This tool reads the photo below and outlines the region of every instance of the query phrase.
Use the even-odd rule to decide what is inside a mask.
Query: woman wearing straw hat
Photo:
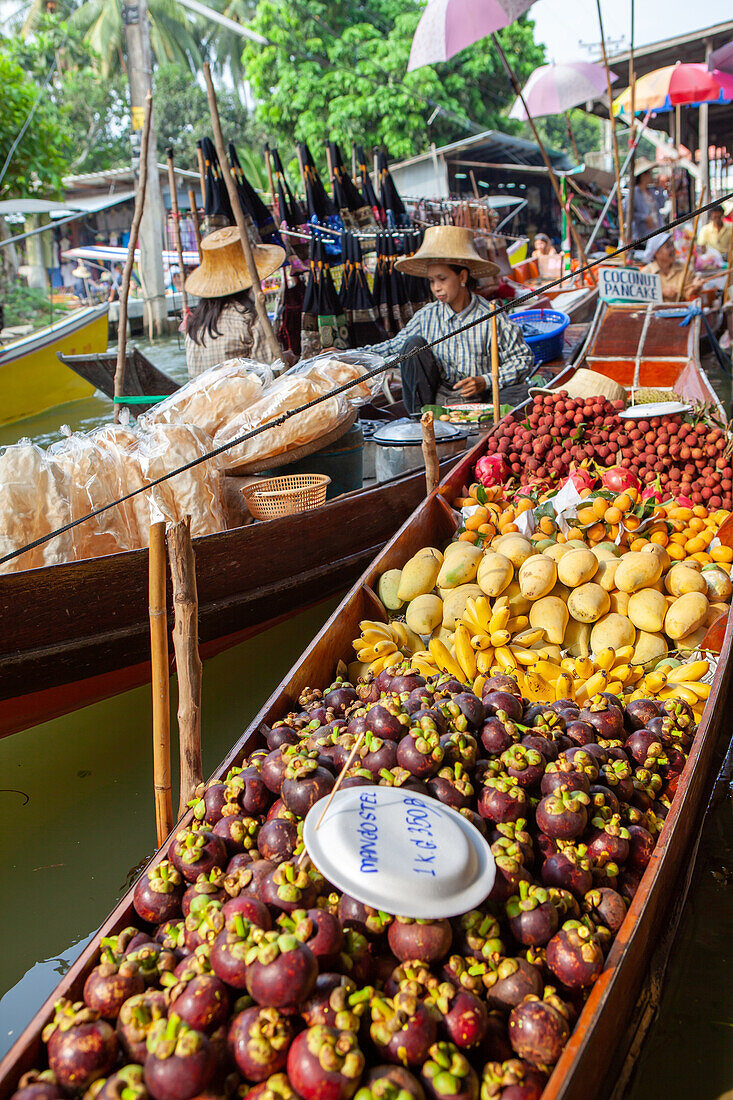
[[[677,260],[671,232],[664,232],[656,235],[647,242],[644,257],[646,264],[641,270],[645,273],[652,273],[660,276],[663,301],[677,302],[691,299],[698,295],[702,288],[702,281],[692,273],[693,277],[688,279],[683,288],[684,265]]]
[[[634,239],[647,235],[651,231],[659,229],[662,223],[658,198],[656,193],[653,189],[653,171],[656,165],[642,157],[637,163],[634,171],[635,183],[633,197],[633,218],[631,218],[629,196],[624,214],[627,222],[632,222],[632,234]]]
[[[272,361],[266,338],[261,328],[250,292],[252,284],[245,261],[238,229],[233,226],[227,226],[208,235],[201,241],[201,263],[186,279],[185,290],[201,300],[190,313],[186,328],[185,345],[188,374],[192,378],[229,358],[244,357],[266,362]],[[285,251],[277,245],[252,244],[252,249],[259,278],[264,279],[280,267],[285,259]]]
[[[418,310],[398,335],[368,349],[387,357],[410,352],[410,357],[400,364],[405,405],[409,413],[416,413],[426,404],[450,404],[491,400],[491,304],[474,293],[477,278],[500,272],[497,265],[480,257],[474,245],[472,230],[462,227],[438,225],[427,228],[422,245],[414,255],[397,260],[395,266],[401,271],[427,279],[435,299]],[[518,327],[503,315],[496,317],[499,360],[499,379],[502,400],[515,404],[526,395],[525,381],[532,371],[534,358]],[[429,349],[427,345],[473,322],[473,327]]]

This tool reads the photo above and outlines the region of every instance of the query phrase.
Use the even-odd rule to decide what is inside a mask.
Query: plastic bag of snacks
[[[213,438],[220,429],[224,428],[232,416],[247,408],[262,396],[264,389],[274,381],[272,371],[269,366],[250,359],[236,358],[225,361],[193,379],[141,417],[139,422],[144,427],[164,423],[173,423],[194,425]]]
[[[169,523],[177,523],[191,515],[191,534],[195,537],[214,533],[227,529],[217,463],[210,459],[152,488],[150,492],[152,504]],[[150,482],[176,468],[202,456],[214,448],[211,438],[198,428],[190,425],[158,424],[146,430],[139,428],[139,449],[141,474]]]
[[[220,459],[222,465],[229,468],[260,460],[273,458],[318,439],[330,432],[348,414],[348,404],[343,396],[331,398],[289,419],[283,424],[269,430],[225,452]],[[244,433],[276,419],[284,413],[328,393],[331,387],[326,379],[311,378],[304,375],[285,375],[266,390],[262,397],[239,417],[230,421],[215,437],[215,445],[219,446]]]
[[[0,455],[0,556],[7,554],[67,524],[71,518],[70,507],[66,496],[63,471],[43,450],[27,440],[22,440],[17,444],[5,448]],[[0,566],[0,572],[9,573],[70,561],[74,558],[73,532],[67,532],[54,538],[44,545],[27,552]]]
[[[95,442],[105,461],[114,472],[115,492],[114,499],[120,499],[128,494],[149,484],[149,479],[143,475],[137,430],[125,424],[109,424],[93,432]],[[141,493],[119,507],[125,510],[127,522],[131,532],[132,549],[149,546],[149,530],[151,522],[151,506],[150,493]]]
[[[300,362],[288,371],[286,376],[300,375],[318,381],[326,382],[330,390],[362,377],[372,370],[386,364],[383,357],[375,353],[363,351],[346,351],[334,353],[326,353]],[[342,394],[352,404],[364,404],[380,389],[383,379],[383,374],[365,379]]]

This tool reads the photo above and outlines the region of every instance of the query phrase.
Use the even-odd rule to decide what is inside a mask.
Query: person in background
[[[111,302],[118,300],[119,296],[122,279],[122,270],[121,265],[117,263],[113,263],[109,275],[109,292],[107,300]]]
[[[399,334],[393,338],[365,349],[386,357],[413,352],[400,366],[404,401],[409,414],[419,413],[425,404],[449,404],[491,401],[491,324],[488,318],[493,309],[491,304],[475,294],[476,278],[498,272],[498,266],[480,257],[474,246],[472,232],[468,228],[438,225],[427,228],[422,244],[414,255],[397,260],[395,266],[405,273],[428,279],[435,300],[418,310]],[[533,369],[534,357],[519,328],[502,314],[496,317],[501,401],[516,404],[526,396],[526,381]],[[427,344],[483,317],[487,320],[431,349]]]
[[[723,259],[727,260],[733,227],[730,222],[725,222],[722,204],[717,204],[710,210],[710,219],[700,232],[699,243],[713,249],[719,253]]]
[[[684,265],[677,260],[671,233],[666,232],[658,234],[649,240],[644,253],[645,265],[641,270],[645,273],[659,274],[661,281],[663,300],[675,302],[688,300],[697,296],[700,292],[703,285],[699,277],[690,274],[683,288],[682,283],[684,272]]]
[[[238,228],[227,226],[208,235],[201,241],[201,264],[186,278],[185,291],[201,300],[191,311],[186,325],[185,348],[189,379],[230,358],[245,357],[268,363],[272,361],[272,355],[258,318],[251,293],[252,282],[244,258]],[[255,244],[253,250],[257,272],[261,281],[282,266],[285,256],[284,248],[274,245]]]
[[[633,198],[633,210],[632,233],[634,239],[638,239],[661,227],[660,205],[657,191],[653,186],[653,174],[654,164],[643,158],[637,163],[634,174],[635,182]],[[626,203],[624,213],[625,223],[631,222],[630,201],[630,195]]]
[[[556,256],[558,254],[549,236],[543,233],[537,233],[534,238],[534,248],[532,254],[532,258],[538,258],[541,256]]]

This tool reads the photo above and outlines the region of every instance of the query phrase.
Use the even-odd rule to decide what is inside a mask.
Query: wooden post
[[[577,164],[581,164],[581,160],[571,122],[569,111],[564,112],[567,133],[572,145],[573,151]]]
[[[547,152],[538,132],[533,118],[529,111],[520,86],[496,34],[494,33],[492,38],[501,60],[515,92],[521,103],[546,167],[548,175],[561,211],[565,208],[557,179]],[[568,213],[568,222],[572,236],[578,251],[582,266],[587,266],[587,259],[583,245],[571,216]],[[598,283],[595,273],[592,269],[590,273],[593,284]]]
[[[197,154],[197,161],[200,183],[202,203],[205,210],[206,192],[206,173],[203,152],[200,144],[197,144],[196,150]]]
[[[498,338],[497,327],[497,319],[495,313],[491,318],[491,363],[492,385],[493,415],[494,424],[498,423],[500,416],[499,370]]]
[[[605,70],[609,105],[609,114],[612,130],[612,141],[614,164],[617,187],[619,223],[619,238],[623,243],[625,240],[625,230],[621,189],[619,152],[615,117],[613,111],[613,97],[611,87],[610,72],[607,57],[601,5],[600,0],[596,0],[599,23],[601,42],[602,57]]]
[[[428,497],[439,484],[439,466],[434,426],[434,420],[432,412],[426,412],[421,416],[422,440],[422,450],[425,464],[426,482],[426,489]]]
[[[469,175],[471,183],[474,196],[477,202],[480,202],[480,194],[478,190],[477,182],[475,176],[474,170],[471,168],[469,171]]]
[[[699,212],[694,216],[692,236],[689,250],[686,259],[682,279],[680,286],[680,300],[684,301],[684,290],[692,260],[693,254],[696,246],[698,227],[700,216]],[[707,187],[703,187],[700,203],[700,207],[706,204],[707,198]]]
[[[150,531],[149,562],[149,614],[151,646],[153,747],[153,771],[157,840],[159,847],[173,828],[170,761],[169,678],[166,595],[165,521],[151,524]]]
[[[264,149],[264,154],[270,194],[270,206],[274,215],[276,200],[271,158],[269,143],[266,143]]]
[[[629,78],[631,123],[629,141],[632,150],[629,165],[629,178],[628,199],[629,223],[626,227],[626,235],[625,244],[630,244],[633,240],[633,231],[635,196],[635,156],[634,133],[635,107],[635,73],[634,40],[635,7],[634,0],[631,0],[630,23],[631,34],[629,62]],[[619,191],[617,203],[621,204],[621,196]]]
[[[198,252],[200,256],[201,244],[201,232],[199,215],[194,189],[189,189],[188,194],[189,197],[190,211],[193,221],[195,238]]]
[[[127,307],[132,270],[134,263],[136,245],[143,213],[147,181],[148,149],[152,112],[152,96],[149,92],[146,97],[144,121],[141,138],[140,171],[135,201],[130,237],[119,293],[118,343],[117,358],[114,380],[114,394],[116,398],[123,396],[126,364]],[[119,423],[120,411],[120,403],[115,401],[113,413],[114,421]],[[150,309],[149,314],[152,322],[153,313]]]
[[[201,738],[201,709],[202,667],[198,647],[198,602],[194,552],[190,532],[191,516],[187,516],[184,520],[173,526],[168,533],[168,554],[172,579],[174,618],[173,637],[179,693],[178,714],[180,757],[180,795],[178,811],[179,820],[184,813],[197,785],[203,781]]]
[[[173,156],[173,147],[168,147],[166,151],[167,164],[171,203],[171,212],[173,217],[174,239],[179,264],[181,280],[182,312],[185,323],[188,313],[188,300],[185,288],[185,269],[180,229],[180,214],[178,205]],[[175,286],[172,291],[175,297]]]
[[[207,90],[207,97],[214,135],[214,141],[235,219],[239,233],[246,264],[252,283],[252,290],[257,314],[268,347],[274,359],[279,358],[282,353],[267,312],[260,278],[258,274],[236,185],[232,175],[228,160],[219,118],[218,107],[208,62],[203,63],[203,72]]]
[[[327,164],[328,178],[329,185],[333,194],[333,174],[334,172],[331,151],[328,142],[325,143],[325,152]]]

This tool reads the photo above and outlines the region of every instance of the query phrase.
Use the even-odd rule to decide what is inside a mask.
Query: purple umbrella
[[[475,42],[509,25],[529,10],[535,0],[429,0],[416,29],[412,44],[408,67],[408,72],[429,64],[447,60]]]
[[[590,62],[578,61],[559,64],[550,64],[539,67],[530,76],[522,92],[528,110],[533,118],[563,113],[587,101],[598,99],[607,92],[605,69],[602,65]],[[509,117],[525,122],[527,118],[521,99],[517,98],[509,113]],[[617,79],[617,75],[610,72],[611,83]]]

